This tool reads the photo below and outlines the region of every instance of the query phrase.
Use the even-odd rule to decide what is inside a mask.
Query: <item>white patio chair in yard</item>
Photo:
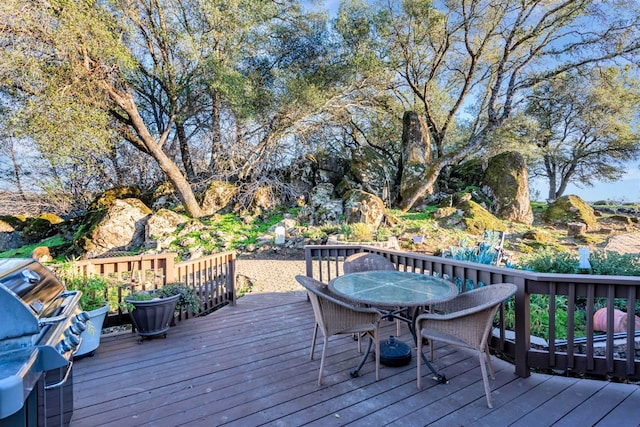
[[[501,303],[516,293],[517,286],[507,283],[489,285],[468,291],[460,294],[451,301],[433,305],[432,312],[422,314],[416,318],[417,346],[418,359],[417,368],[417,387],[421,388],[422,376],[420,358],[424,340],[429,340],[430,352],[430,360],[433,360],[433,341],[438,341],[452,345],[471,349],[477,351],[480,364],[488,407],[493,407],[487,375],[486,360],[492,380],[494,376],[488,345],[488,341],[492,329],[494,316]]]
[[[379,334],[381,315],[379,311],[373,308],[357,307],[330,294],[327,285],[308,276],[297,275],[296,280],[307,290],[314,312],[316,323],[313,336],[311,350],[311,358],[313,360],[318,329],[322,331],[324,339],[318,381],[318,385],[322,385],[322,378],[328,342],[331,336],[344,334],[348,335],[364,333],[372,339],[375,346],[375,358],[376,380],[380,378],[380,357],[379,344],[380,338]]]

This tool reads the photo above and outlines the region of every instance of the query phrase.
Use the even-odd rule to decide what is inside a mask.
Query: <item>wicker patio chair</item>
[[[383,270],[387,271],[396,270],[395,265],[389,260],[383,256],[373,253],[361,252],[350,255],[346,258],[343,264],[343,270],[345,274],[356,273],[354,272],[376,271]],[[401,336],[401,322],[396,319],[396,336]],[[396,309],[396,307],[380,307],[378,308],[391,310]]]
[[[361,252],[349,256],[344,260],[343,269],[345,274],[367,271],[386,270],[395,270],[395,265],[389,260],[381,255],[365,252]]]
[[[380,376],[380,355],[379,346],[380,338],[379,331],[380,327],[381,313],[373,308],[357,307],[337,298],[330,294],[328,288],[325,284],[307,276],[297,275],[296,280],[307,290],[314,312],[316,323],[311,346],[311,359],[314,358],[315,347],[318,328],[322,331],[324,339],[318,381],[318,385],[321,385],[327,346],[330,337],[336,335],[365,333],[370,336],[375,346],[375,359],[376,381]]]
[[[417,385],[420,389],[422,379],[420,358],[424,339],[429,340],[430,352],[430,359],[433,360],[433,341],[438,341],[457,346],[472,349],[478,352],[479,359],[488,407],[493,407],[487,375],[485,360],[489,367],[491,378],[495,378],[488,348],[488,340],[492,329],[494,316],[501,303],[513,295],[517,289],[515,285],[507,283],[489,285],[462,293],[452,300],[432,306],[432,312],[422,314],[416,318],[417,346],[418,361],[417,366]]]

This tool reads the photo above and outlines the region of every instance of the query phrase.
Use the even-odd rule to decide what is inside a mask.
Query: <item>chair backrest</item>
[[[478,293],[477,298],[479,305],[492,305],[499,304],[514,295],[517,290],[517,286],[511,283],[499,283],[482,287]]]
[[[372,308],[358,307],[345,301],[339,299],[330,293],[328,286],[324,283],[307,276],[301,275],[296,275],[295,278],[307,291],[313,308],[316,321],[322,330],[332,333],[332,331],[344,328],[346,324],[361,322],[362,316],[374,316],[379,318],[380,314],[376,309]]]
[[[508,283],[499,283],[485,286],[461,293],[454,300],[443,303],[449,310],[459,312],[463,310],[471,312],[475,312],[496,306],[515,294],[517,288],[514,284]]]
[[[366,252],[361,252],[349,256],[345,260],[343,266],[344,273],[346,274],[365,271],[389,270],[395,270],[395,265],[386,258],[380,255]]]

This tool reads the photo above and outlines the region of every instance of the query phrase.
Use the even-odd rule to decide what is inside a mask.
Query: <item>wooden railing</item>
[[[236,255],[232,251],[208,256],[194,260],[174,262],[178,254],[166,253],[150,255],[89,259],[73,262],[76,272],[83,275],[96,274],[107,277],[113,285],[107,294],[117,301],[112,307],[105,323],[105,327],[119,326],[131,323],[128,314],[121,309],[121,303],[131,288],[138,290],[158,289],[169,283],[180,282],[193,288],[202,300],[202,315],[228,304],[236,304],[235,271]],[[190,313],[184,310],[176,315],[176,321],[190,317]]]
[[[504,305],[500,311],[491,347],[501,352],[514,361],[516,375],[528,377],[532,368],[560,370],[596,376],[630,379],[640,379],[640,354],[636,347],[636,333],[633,320],[629,322],[623,338],[614,340],[613,325],[613,309],[614,299],[624,299],[628,307],[635,307],[640,287],[640,277],[550,274],[511,269],[408,252],[396,251],[360,245],[305,246],[306,274],[319,280],[326,282],[342,274],[342,263],[347,256],[357,252],[372,252],[384,256],[393,262],[398,270],[439,276],[455,282],[462,292],[480,286],[504,282],[513,283],[519,287],[513,302],[515,309],[515,331],[506,331],[504,324]],[[531,348],[531,313],[530,297],[534,294],[548,295],[551,302],[547,310],[549,320],[548,345]],[[596,351],[593,320],[595,298],[605,298],[608,309],[608,330],[604,336],[604,350],[602,356]],[[561,348],[556,344],[559,327],[556,323],[557,308],[555,301],[558,296],[567,296],[567,318],[566,337]],[[577,309],[576,300],[584,301],[586,309],[586,338],[576,337],[574,320]]]

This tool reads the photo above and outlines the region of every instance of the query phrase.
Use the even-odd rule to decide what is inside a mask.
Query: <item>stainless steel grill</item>
[[[49,269],[32,259],[0,259],[0,381],[0,426],[39,425],[68,425],[73,409],[73,397],[69,398],[68,389],[63,399],[61,387],[66,383],[71,384],[72,359],[81,342],[80,333],[85,330],[88,315],[79,308],[80,292],[67,290]]]

